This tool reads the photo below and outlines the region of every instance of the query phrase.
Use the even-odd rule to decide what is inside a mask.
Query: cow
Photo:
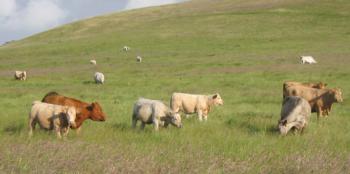
[[[130,50],[130,47],[126,46],[124,46],[123,48],[123,52],[124,51],[126,52]]]
[[[17,80],[26,80],[27,75],[26,72],[27,71],[15,71],[14,78]]]
[[[34,130],[37,123],[39,123],[40,127],[47,130],[55,130],[56,134],[58,138],[62,138],[61,133],[65,137],[66,137],[69,131],[70,126],[76,126],[75,122],[76,116],[76,109],[73,107],[57,105],[45,103],[43,103],[39,101],[34,101],[31,110],[29,114],[29,136],[33,136],[33,130]]]
[[[90,60],[90,64],[94,65],[98,65],[97,64],[96,60],[92,59],[94,60]]]
[[[183,127],[182,126],[181,119],[180,115],[174,112],[167,106],[162,102],[158,100],[154,100],[142,98],[139,98],[135,103],[133,108],[132,121],[132,127],[135,128],[138,120],[142,121],[141,122],[141,129],[144,129],[146,123],[147,124],[153,124],[156,131],[158,131],[160,125],[166,127],[170,124],[179,128]]]
[[[137,56],[136,59],[137,62],[141,63],[142,61],[142,57],[141,56]]]
[[[316,64],[317,63],[315,59],[311,56],[300,56],[301,65],[302,64]]]
[[[76,124],[75,126],[71,126],[72,129],[77,129],[78,134],[79,133],[81,126],[86,119],[90,119],[94,121],[105,121],[106,119],[106,115],[104,114],[100,105],[98,102],[94,102],[90,104],[80,101],[76,99],[67,97],[60,95],[56,92],[48,92],[50,93],[46,94],[42,100],[42,102],[60,105],[69,106],[75,107],[77,113],[75,122]]]
[[[173,93],[171,97],[170,104],[171,109],[175,112],[178,113],[178,112],[183,111],[186,115],[187,118],[189,113],[190,114],[197,113],[198,115],[199,121],[203,120],[207,121],[208,114],[210,111],[212,106],[217,105],[223,105],[223,101],[221,97],[218,93],[211,95],[199,95],[195,94],[177,93]]]
[[[294,129],[296,133],[299,130],[301,134],[306,127],[311,114],[311,108],[309,104],[306,100],[301,97],[295,96],[289,96],[284,99],[282,106],[281,113],[281,117],[278,123],[278,127],[281,134],[282,135],[286,135],[290,129]]]
[[[104,78],[105,80],[104,75],[105,74],[98,72],[97,71],[94,75],[94,79],[96,84],[103,84],[104,82]]]
[[[311,88],[303,86],[290,86],[285,89],[287,90],[286,91],[285,96],[298,96],[302,97],[308,101],[311,107],[311,111],[313,112],[317,112],[317,117],[318,119],[321,115],[324,116],[328,116],[328,115],[331,110],[333,103],[340,103],[343,101],[341,89],[337,88],[331,89],[321,89]]]
[[[327,86],[327,84],[322,82],[314,83],[306,83],[298,82],[290,81],[286,81],[288,82],[284,82],[283,85],[283,98],[285,98],[286,89],[290,86],[296,85],[308,87],[312,88],[323,89]]]

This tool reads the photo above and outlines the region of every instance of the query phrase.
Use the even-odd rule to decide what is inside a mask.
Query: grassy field
[[[350,173],[350,110],[349,106],[350,88],[350,0],[287,0],[283,1],[267,0],[223,0],[217,1],[195,0],[180,4],[136,10],[101,16],[67,25],[0,47],[0,111],[0,173]],[[312,114],[311,123],[303,135],[279,136],[276,127],[280,112],[282,96],[282,83],[288,80],[310,82],[324,81],[332,88],[339,87],[343,90],[344,103],[335,104],[330,117],[316,121],[316,114]],[[150,124],[145,131],[131,130],[131,113],[133,103],[140,97],[159,99],[168,103],[172,92],[182,92],[208,94],[218,92],[224,100],[224,105],[213,109],[206,122],[200,123],[196,116],[183,120],[184,127],[180,129],[172,127],[155,132]],[[66,140],[57,140],[54,133],[35,131],[33,138],[28,139],[27,120],[32,101],[41,99],[49,90],[88,102],[98,101],[107,115],[106,122],[85,121],[80,135],[72,131]],[[319,63],[315,65],[300,65],[298,55],[313,55]],[[13,81],[13,70],[27,70],[28,81]],[[93,84],[94,71],[104,72],[106,80],[104,85]],[[124,45],[131,46],[131,51],[127,53],[120,51]],[[90,59],[97,59],[97,67],[88,64]],[[143,63],[136,63],[137,54],[143,57]]]

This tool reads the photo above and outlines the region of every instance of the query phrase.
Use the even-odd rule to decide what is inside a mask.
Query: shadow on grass
[[[12,124],[14,125],[9,125],[4,128],[3,131],[4,132],[11,135],[18,134],[20,134],[24,129],[24,125],[22,124]]]
[[[115,129],[122,131],[128,131],[132,130],[131,123],[130,125],[125,123],[116,123],[112,125],[112,128]]]
[[[83,81],[82,84],[95,84],[95,82],[93,81]]]

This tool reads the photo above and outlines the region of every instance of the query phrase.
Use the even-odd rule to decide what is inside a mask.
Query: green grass
[[[102,16],[70,24],[0,47],[0,110],[0,173],[276,173],[347,173],[350,169],[350,112],[349,108],[350,86],[350,47],[350,1],[305,0],[276,2],[271,0],[256,1],[226,0],[212,2],[198,0],[180,4],[136,10]],[[330,116],[317,122],[314,113],[304,135],[289,135],[281,138],[276,130],[281,106],[282,83],[288,80],[307,82],[325,81],[331,87],[340,87],[343,92],[344,103],[335,104]],[[41,99],[49,90],[88,102],[99,101],[108,117],[106,122],[94,122],[90,120],[84,122],[80,136],[71,131],[67,140],[56,140],[54,133],[35,131],[32,140],[27,137],[27,117],[32,101]],[[211,94],[219,91],[224,101],[224,105],[213,109],[206,123],[199,123],[195,115],[191,118],[183,120],[184,128],[178,129],[172,127],[155,132],[149,125],[144,132],[131,129],[131,112],[134,101],[141,97],[161,100],[168,103],[172,92],[181,92]],[[315,65],[300,65],[298,55],[313,55],[319,63]],[[104,72],[106,80],[105,85],[94,85],[92,77],[95,71]],[[28,80],[24,82],[13,80],[13,70],[27,70]],[[127,53],[120,51],[124,45],[131,46],[131,51]],[[97,59],[97,67],[89,66],[89,59]],[[136,55],[144,57],[142,64],[136,63]]]

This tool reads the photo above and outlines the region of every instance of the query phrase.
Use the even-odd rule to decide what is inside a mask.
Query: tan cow
[[[39,123],[40,127],[47,130],[55,130],[58,138],[61,138],[61,134],[62,132],[63,136],[67,136],[70,126],[75,126],[76,110],[74,107],[71,107],[51,104],[45,103],[38,101],[34,101],[29,115],[29,136],[32,136],[34,130],[37,123]]]
[[[182,110],[186,115],[187,118],[189,113],[190,114],[197,113],[198,115],[199,121],[205,120],[206,122],[209,113],[212,106],[217,105],[223,105],[224,102],[221,97],[218,93],[213,95],[198,95],[194,94],[178,93],[173,93],[170,102],[170,106],[173,111],[177,113]]]
[[[314,83],[305,83],[299,82],[287,81],[289,82],[284,82],[283,85],[283,98],[285,98],[286,88],[290,86],[296,85],[308,87],[312,88],[323,89],[327,86],[327,84],[322,82]]]
[[[26,80],[27,75],[26,72],[27,71],[15,71],[15,75],[14,76],[16,80]]]
[[[286,88],[286,94],[285,92],[286,97],[289,96],[298,96],[302,97],[308,101],[311,107],[312,111],[313,112],[317,112],[318,119],[321,115],[324,116],[328,115],[331,110],[332,104],[335,103],[340,103],[343,101],[342,94],[341,90],[339,88],[329,89],[321,89],[311,88],[303,86],[293,85],[295,86],[290,86]]]

